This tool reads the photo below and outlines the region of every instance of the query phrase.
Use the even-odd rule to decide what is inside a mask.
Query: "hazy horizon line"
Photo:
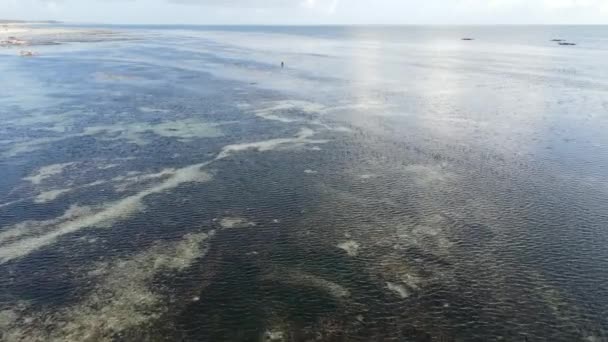
[[[158,23],[152,22],[122,23],[100,22],[84,22],[56,20],[38,20],[16,19],[0,19],[0,24],[20,23],[24,24],[33,23],[63,24],[74,25],[106,25],[129,26],[144,26],[148,25],[157,26],[196,26],[219,27],[259,26],[270,27],[323,27],[366,26],[387,27],[410,26],[608,26],[608,24],[594,23],[516,23],[456,23],[385,23],[381,24],[377,23],[299,23],[295,24],[291,23],[275,23],[271,24],[255,23],[225,23],[221,24],[189,23]]]

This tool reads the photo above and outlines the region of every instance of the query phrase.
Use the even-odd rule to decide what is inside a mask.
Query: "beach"
[[[0,24],[0,47],[9,48],[14,48],[31,49],[37,46],[56,45],[72,42],[78,42],[82,43],[89,42],[100,42],[121,39],[116,33],[109,30],[90,28],[62,27],[58,27],[52,24],[41,24],[5,22]]]

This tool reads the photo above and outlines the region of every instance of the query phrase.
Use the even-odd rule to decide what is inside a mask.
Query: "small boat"
[[[472,41],[476,39],[472,38],[463,38],[460,40],[467,41]]]
[[[564,46],[574,46],[578,44],[574,43],[564,42],[560,42],[557,44]]]
[[[36,55],[34,52],[30,51],[20,51],[20,56],[23,57],[32,57]]]
[[[18,39],[14,37],[9,37],[8,40],[6,40],[0,41],[0,45],[3,46],[20,46],[27,45],[27,42],[23,40]]]

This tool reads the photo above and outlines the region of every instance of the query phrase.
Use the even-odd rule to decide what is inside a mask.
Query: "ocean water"
[[[270,27],[102,26],[119,34],[114,39],[94,40],[90,34],[55,45],[35,46],[38,57],[20,58],[9,48],[0,52],[0,341],[608,341],[608,54],[608,26],[393,27]],[[578,45],[562,47],[551,39],[563,39]],[[67,26],[76,30],[99,27]]]

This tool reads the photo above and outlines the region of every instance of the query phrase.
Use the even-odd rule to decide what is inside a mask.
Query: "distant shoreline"
[[[52,20],[36,21],[18,20],[14,20],[0,19],[0,24],[61,24],[64,22]]]
[[[110,41],[128,38],[115,30],[96,28],[85,28],[61,26],[62,23],[55,21],[16,21],[2,20],[0,23],[0,47],[5,48],[18,48],[20,56],[34,56],[38,54],[29,48],[43,46],[60,45],[65,43],[82,42],[97,42]]]

